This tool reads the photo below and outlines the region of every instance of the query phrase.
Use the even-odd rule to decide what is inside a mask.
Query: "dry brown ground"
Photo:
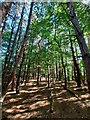
[[[74,92],[76,96],[75,96],[71,93],[69,91],[63,90],[63,88],[59,82],[57,80],[55,84],[53,84],[52,94],[53,102],[53,111],[51,114],[50,109],[50,101],[51,99],[49,98],[51,89],[49,88],[47,88],[47,83],[43,79],[39,86],[36,85],[36,81],[34,80],[29,80],[25,87],[23,83],[20,88],[21,89],[20,94],[16,94],[15,91],[11,92],[9,91],[7,94],[5,99],[3,103],[3,119],[12,120],[26,120],[33,117],[44,118],[42,117],[49,118],[88,118],[89,120],[90,116],[90,94],[88,93],[87,92],[87,87],[83,87],[83,90],[77,89],[74,82],[70,82],[68,85],[70,90]]]

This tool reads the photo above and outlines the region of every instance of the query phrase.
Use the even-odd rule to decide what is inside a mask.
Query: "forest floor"
[[[8,91],[5,99],[3,103],[3,119],[10,120],[27,120],[27,119],[35,117],[40,118],[78,118],[90,118],[90,95],[87,91],[87,86],[78,89],[77,87],[76,89],[76,85],[74,81],[69,82],[68,85],[69,87],[67,88],[71,91],[63,90],[63,84],[61,85],[62,84],[58,81],[55,82],[55,85],[53,82],[52,88],[48,88],[47,85],[47,84],[43,78],[41,83],[40,81],[40,85],[36,86],[36,81],[32,79],[33,80],[29,80],[29,81],[26,85],[26,86],[23,84],[21,84],[20,89],[20,94],[16,94],[15,91]],[[52,97],[50,97],[50,96],[52,92]]]

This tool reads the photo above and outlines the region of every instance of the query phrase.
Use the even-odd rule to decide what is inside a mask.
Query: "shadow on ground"
[[[36,81],[34,80],[30,80],[26,85],[25,87],[24,84],[21,85],[21,89],[20,94],[16,94],[15,91],[11,92],[10,91],[8,92],[6,97],[3,103],[3,119],[12,120],[13,117],[13,120],[19,120],[19,119],[23,120],[28,119],[33,117],[44,118],[44,117],[47,118],[90,118],[90,94],[85,91],[86,90],[79,91],[73,87],[71,87],[72,91],[73,91],[79,96],[77,97],[73,96],[73,94],[71,94],[67,91],[62,89],[64,88],[57,82],[57,83],[53,85],[53,89],[47,88],[47,85],[44,79],[43,82],[41,82],[39,86],[36,85]],[[73,82],[69,85],[72,86],[73,86]],[[50,97],[51,93],[52,90],[52,97]],[[50,111],[51,109],[52,107],[52,112]],[[51,101],[52,99],[52,103]]]

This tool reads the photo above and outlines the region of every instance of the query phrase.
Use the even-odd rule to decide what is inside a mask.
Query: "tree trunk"
[[[16,92],[18,95],[19,91],[20,80],[22,68],[25,57],[25,50],[24,50],[22,59],[19,70],[17,79],[16,84]]]
[[[74,70],[75,78],[77,83],[77,87],[81,87],[81,76],[80,78],[81,74],[80,71],[79,66],[76,59],[74,54],[74,50],[71,38],[70,39],[71,47],[73,60],[74,66]]]
[[[60,66],[60,62],[59,64],[59,73],[58,78],[60,82],[61,80],[61,73]]]
[[[14,80],[13,78],[11,89],[11,91],[14,91]]]
[[[25,76],[26,71],[24,69],[23,76],[23,81],[26,85]]]
[[[8,1],[9,2],[5,1],[7,2],[3,2],[1,6],[0,10],[2,10],[2,22],[3,20],[8,13],[12,4],[12,2]]]
[[[12,26],[11,33],[8,46],[7,48],[6,57],[5,55],[5,60],[4,69],[2,75],[2,79],[4,82],[6,75],[6,73],[8,69],[7,69],[10,63],[10,61],[8,61],[9,56],[10,52],[11,42],[12,44],[12,38],[14,31],[14,25],[12,21],[13,26],[12,24]],[[15,17],[15,16],[14,15],[14,17]]]
[[[58,78],[58,69],[57,60],[56,63],[56,81]]]
[[[37,79],[37,85],[39,85],[40,73],[40,67],[38,67],[37,70],[38,74]]]
[[[50,86],[50,69],[48,65],[48,79],[47,77],[48,81],[47,79],[48,83],[48,89]]]
[[[77,74],[75,66],[74,67],[74,76],[76,82],[77,80]]]
[[[27,37],[30,25],[32,12],[33,5],[33,1],[31,4],[28,20],[28,23],[24,37],[23,43],[20,50],[19,55],[14,65],[14,67],[9,80],[8,81],[6,85],[4,85],[3,91],[3,95],[5,95],[7,91],[9,86],[10,86],[15,74],[18,64],[23,53],[24,49],[25,46],[27,41]]]
[[[3,81],[5,78],[7,69],[9,69],[8,66],[9,68],[10,61],[12,57],[14,50],[16,42],[17,37],[20,27],[22,23],[23,16],[25,7],[25,5],[24,3],[21,15],[21,18],[17,29],[16,34],[14,38],[13,44],[11,48],[10,49],[12,37],[14,32],[14,23],[11,31],[11,34],[8,47],[6,55],[4,68],[3,75],[3,79],[2,77]],[[16,16],[16,14],[14,17],[14,21]]]
[[[69,82],[70,80],[70,72],[68,68],[67,67],[67,72],[68,76],[67,74],[68,80]]]
[[[88,46],[90,52],[90,35],[88,38]]]
[[[26,80],[28,81],[29,80],[30,68],[30,57],[29,60],[27,70]]]
[[[9,57],[9,63],[11,59],[14,52],[14,50],[16,43],[18,33],[22,24],[23,17],[25,8],[25,2],[22,9],[21,18],[22,19],[20,19],[18,27],[15,35],[13,43]],[[20,34],[20,33],[19,32],[19,34]]]
[[[86,73],[88,86],[89,92],[90,90],[90,53],[86,44],[85,41],[83,33],[80,28],[78,20],[73,6],[72,2],[67,2],[68,7],[70,11],[70,16],[69,17],[75,29],[76,35],[78,42],[82,55],[84,63],[86,69]]]
[[[5,16],[5,17],[2,28],[2,29],[1,33],[2,35],[5,28],[7,19],[7,16]],[[1,20],[1,19],[0,18],[0,20]]]
[[[61,54],[61,60],[63,68],[64,75],[65,79],[65,83],[64,88],[66,91],[67,87],[67,81],[66,74],[66,70],[63,59],[63,56]]]

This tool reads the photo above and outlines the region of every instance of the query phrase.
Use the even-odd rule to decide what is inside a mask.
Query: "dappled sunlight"
[[[37,85],[36,87],[32,87],[31,90],[37,90],[38,89]]]
[[[59,103],[64,102],[71,102],[69,101],[73,102],[78,100],[78,99],[74,97],[66,98],[59,98],[58,96],[57,100]]]
[[[9,91],[5,94],[7,95],[11,95],[17,93],[14,91]]]
[[[13,99],[13,98],[8,101],[10,102],[16,102],[22,99],[23,98],[17,98]]]
[[[65,0],[58,2],[51,2],[51,0],[48,0],[48,2],[43,2],[43,0],[39,0],[42,2],[35,1],[24,0],[24,2],[14,2],[6,2],[12,0],[0,0],[0,11],[2,11],[2,15],[0,15],[2,18],[0,26],[2,42],[2,49],[0,52],[2,55],[2,65],[0,64],[1,69],[0,70],[2,82],[0,82],[0,86],[2,87],[2,91],[0,94],[2,93],[3,100],[0,100],[0,116],[3,111],[3,120],[27,120],[34,117],[39,118],[85,118],[90,118],[90,93],[89,95],[90,89],[90,57],[90,27],[89,29],[90,23],[90,14],[89,10],[90,4],[88,3],[84,5],[83,0],[77,3],[77,2],[72,3],[70,0]]]
[[[75,81],[68,81],[68,87],[70,88],[77,89],[77,85]]]
[[[27,109],[18,109],[14,112],[20,113],[24,113]]]
[[[66,90],[62,90],[62,91],[54,95],[57,97],[58,97],[63,94],[66,93]]]
[[[88,90],[88,87],[87,86],[83,86],[79,88],[75,87],[74,86],[74,91],[83,91],[83,92]]]
[[[22,105],[18,105],[17,107],[18,109],[22,107]]]
[[[8,98],[4,104],[6,106],[9,108],[15,105],[16,103],[17,105],[20,104],[22,102],[22,98],[12,98],[14,99],[9,99],[8,101]]]
[[[87,108],[88,106],[90,110],[90,100],[88,101],[86,101]]]
[[[21,118],[21,114],[18,114],[12,117],[15,119],[18,118]]]
[[[81,106],[79,107],[83,106],[86,107],[86,105],[81,101],[76,101],[75,104]]]
[[[15,119],[20,118],[20,119],[24,118],[24,120],[27,116],[27,113],[23,113],[21,114],[17,114],[12,117]]]
[[[35,112],[31,112],[29,115],[29,119],[31,117],[37,117],[39,116],[37,115],[41,113],[38,111],[33,111]]]
[[[3,113],[7,115],[9,119],[13,117],[13,119],[27,119],[35,117],[48,117],[53,116],[51,117],[57,118],[57,116],[63,118],[67,118],[69,115],[69,117],[73,118],[76,116],[78,116],[79,119],[81,117],[85,117],[90,116],[86,113],[88,112],[89,114],[89,109],[86,109],[90,107],[90,102],[89,97],[90,99],[90,94],[80,91],[74,92],[76,93],[74,94],[79,93],[76,98],[75,96],[74,96],[66,90],[63,90],[63,87],[60,87],[60,83],[59,85],[57,81],[57,85],[52,85],[52,87],[48,88],[44,85],[38,85],[40,86],[33,85],[33,81],[29,83],[28,82],[26,86],[20,86],[20,94],[16,94],[14,90],[14,92],[8,92],[3,105]],[[54,109],[53,113],[50,113],[51,97],[51,91],[52,93],[52,99],[53,111]],[[74,82],[72,82],[71,87],[73,83]],[[76,87],[72,88],[75,89],[75,88]]]
[[[21,95],[23,93],[29,93],[27,94],[32,93],[34,93],[38,91],[37,89],[35,90],[33,89],[28,91],[24,90],[22,90],[20,91]]]
[[[10,113],[14,111],[13,109],[9,109],[5,111],[8,113]]]
[[[84,95],[79,96],[81,97],[79,98],[85,98],[83,99],[89,98],[90,100],[90,94],[88,93]]]
[[[72,97],[65,100],[69,101],[74,101],[79,100],[75,97]]]
[[[48,98],[41,95],[37,95],[33,97],[32,96],[31,100],[41,100],[41,97],[43,101],[44,100]]]
[[[63,99],[63,101],[75,101],[79,100],[75,97],[70,97],[72,98]]]
[[[49,102],[47,101],[39,101],[31,105],[30,104],[30,108],[33,109],[31,110],[36,109],[40,107],[43,107],[49,104]]]

